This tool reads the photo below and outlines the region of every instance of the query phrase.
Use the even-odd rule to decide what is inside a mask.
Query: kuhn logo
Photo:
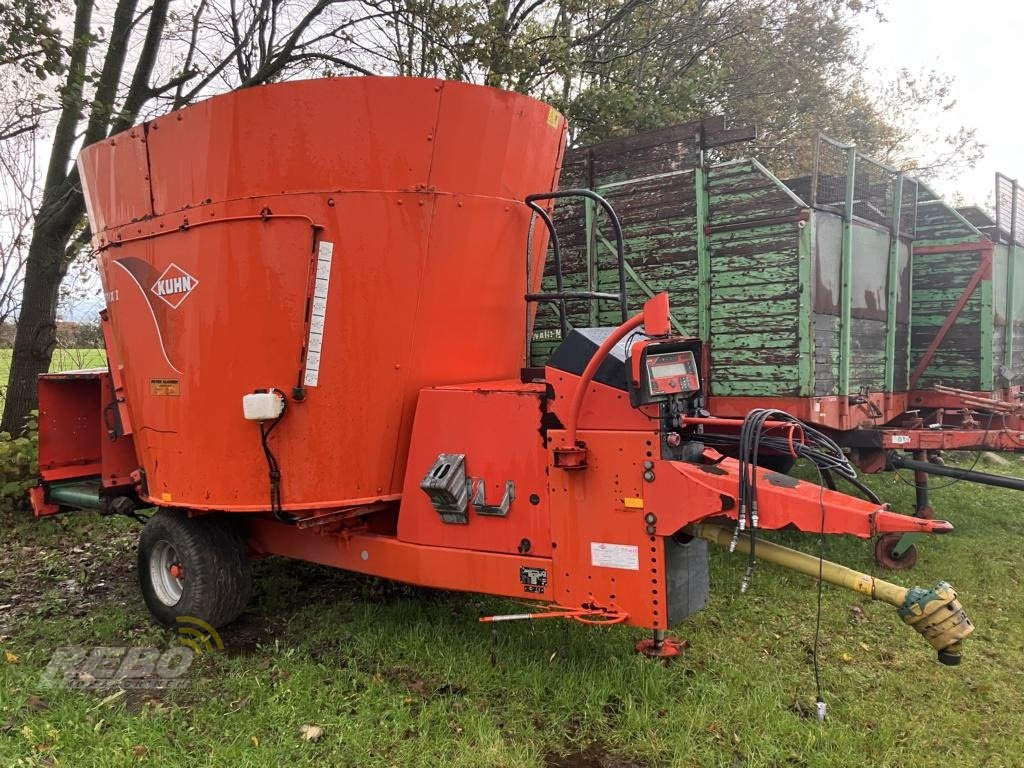
[[[165,270],[151,288],[152,292],[173,308],[177,308],[194,289],[198,285],[198,281],[178,266],[172,263]]]

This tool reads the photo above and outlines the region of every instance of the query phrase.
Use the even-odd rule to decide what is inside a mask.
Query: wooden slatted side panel
[[[622,223],[628,263],[634,272],[626,277],[631,310],[636,310],[649,297],[663,291],[669,291],[672,318],[676,332],[691,336],[698,335],[696,205],[693,170],[598,189],[614,207]],[[599,226],[602,247],[598,291],[618,292],[618,273],[612,255],[610,226]],[[619,307],[610,301],[600,304],[598,322],[602,325],[614,325],[620,322]]]
[[[627,290],[631,311],[637,310],[648,297],[662,291],[670,292],[674,330],[685,335],[697,335],[697,298],[696,209],[693,171],[684,171],[597,189],[614,207],[622,225],[628,271]],[[612,227],[599,213],[589,232],[583,224],[588,217],[581,203],[562,204],[557,222],[563,261],[563,285],[566,290],[594,290],[616,294],[619,288]],[[584,300],[567,303],[570,327],[613,326],[622,322],[618,301],[603,301],[592,305]],[[538,312],[533,336],[532,357],[535,365],[541,365],[560,341],[557,310],[551,305],[544,305]],[[555,290],[553,265],[549,264],[544,285],[546,290]],[[588,260],[588,250],[596,252],[597,258]]]
[[[945,203],[922,188],[923,199],[918,204],[917,238],[914,243],[912,282],[911,368],[916,367],[962,294],[983,258],[985,239],[978,229]],[[991,349],[984,349],[994,330],[991,301],[991,281],[984,279],[973,294],[938,348],[932,360],[914,388],[923,389],[939,384],[972,390],[987,389],[983,370],[985,358],[991,371]]]
[[[794,219],[804,209],[785,188],[751,160],[715,166],[708,171],[709,225],[708,245],[711,274],[711,394],[722,396],[781,396],[809,394],[801,384],[801,334],[809,333],[802,307],[800,272],[800,223]]]

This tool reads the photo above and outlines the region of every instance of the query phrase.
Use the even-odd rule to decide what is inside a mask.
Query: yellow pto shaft
[[[895,606],[904,622],[915,628],[938,652],[938,659],[942,664],[955,665],[961,661],[962,641],[974,628],[951,586],[943,581],[931,590],[919,587],[905,588],[838,564],[758,538],[755,555],[760,559],[807,575],[868,596]],[[683,529],[687,534],[729,549],[735,532],[721,526],[709,524],[695,524]],[[736,540],[736,549],[743,553],[750,553],[750,536],[742,533]]]

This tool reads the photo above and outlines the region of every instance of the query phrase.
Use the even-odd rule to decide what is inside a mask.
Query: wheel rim
[[[154,545],[149,562],[150,574],[150,579],[157,597],[163,603],[168,606],[172,606],[178,603],[182,595],[184,572],[176,549],[170,542],[161,540]]]
[[[894,570],[909,570],[916,565],[918,555],[916,547],[912,544],[898,557],[893,554],[902,537],[902,534],[887,534],[880,537],[876,542],[874,552],[876,562],[882,566]]]

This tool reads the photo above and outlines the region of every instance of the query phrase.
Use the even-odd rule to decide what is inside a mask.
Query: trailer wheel
[[[892,570],[908,570],[913,568],[916,564],[918,557],[916,546],[912,544],[898,557],[893,552],[902,539],[903,534],[893,533],[882,535],[876,540],[874,548],[874,559],[877,564]]]
[[[213,516],[190,518],[184,510],[160,509],[145,526],[141,534],[138,553],[138,573],[143,598],[152,615],[163,625],[176,626],[178,617],[192,617],[200,619],[216,628],[228,624],[240,615],[247,605],[251,592],[251,574],[245,545],[241,535],[227,520]]]

